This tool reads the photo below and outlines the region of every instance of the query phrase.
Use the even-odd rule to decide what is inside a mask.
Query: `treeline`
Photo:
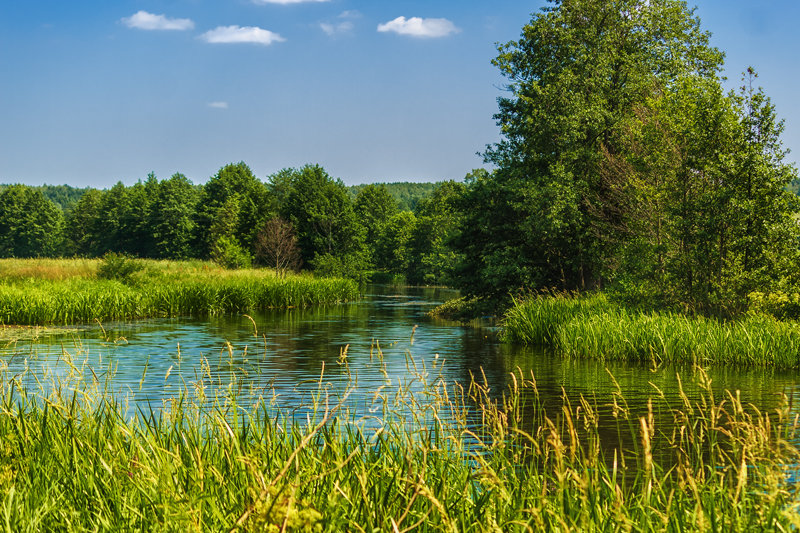
[[[397,203],[397,207],[401,210],[411,211],[415,211],[417,206],[420,201],[432,195],[435,190],[441,185],[441,182],[396,182],[392,183],[375,183],[374,185],[383,187],[394,199]],[[370,186],[370,184],[348,186],[348,191],[353,199],[365,188]]]
[[[458,183],[373,185],[359,186],[354,196],[342,182],[331,177],[319,166],[311,165],[298,169],[284,169],[261,182],[244,162],[223,167],[205,185],[197,186],[180,173],[161,181],[153,174],[130,187],[119,182],[108,190],[12,185],[0,187],[0,257],[101,256],[109,252],[129,254],[135,257],[169,259],[210,258],[229,267],[247,267],[254,262],[283,270],[304,267],[326,274],[344,275],[361,279],[374,268],[404,277],[412,283],[443,283],[454,253],[444,244],[458,223],[452,204],[464,186]],[[51,199],[56,194],[62,199],[59,206]],[[401,208],[413,201],[415,210]],[[407,198],[402,205],[397,198]]]

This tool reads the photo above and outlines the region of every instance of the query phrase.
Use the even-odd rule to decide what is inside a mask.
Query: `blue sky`
[[[373,1],[357,0],[176,0],[28,1],[0,0],[0,182],[107,187],[119,180],[130,184],[154,171],[161,179],[179,171],[201,184],[228,162],[246,161],[261,179],[282,168],[317,162],[348,184],[381,181],[461,179],[468,170],[483,165],[477,153],[499,136],[492,117],[503,80],[489,63],[496,53],[494,43],[512,40],[544,1],[479,0]],[[699,0],[697,12],[717,47],[725,51],[730,87],[738,86],[739,73],[752,63],[760,73],[759,81],[788,123],[784,140],[794,162],[800,155],[800,109],[795,103],[798,78],[800,2],[784,0]]]

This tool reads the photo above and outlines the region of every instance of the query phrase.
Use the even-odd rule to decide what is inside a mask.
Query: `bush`
[[[129,283],[133,274],[144,269],[144,265],[128,254],[111,252],[107,252],[104,256],[101,264],[98,269],[97,276],[103,279],[116,280]]]
[[[361,255],[348,255],[340,257],[329,253],[317,254],[312,262],[315,274],[322,277],[342,277],[354,280],[365,284],[368,280],[365,261]]]
[[[770,315],[780,319],[796,319],[800,318],[800,296],[797,292],[791,293],[786,293],[778,291],[770,293],[753,292],[748,295],[748,304],[749,310],[758,313]]]
[[[240,246],[236,239],[225,236],[220,236],[212,246],[211,259],[220,266],[230,269],[240,269],[251,268],[252,262],[252,256]]]

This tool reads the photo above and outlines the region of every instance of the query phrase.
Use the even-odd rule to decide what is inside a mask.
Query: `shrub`
[[[116,280],[124,282],[129,282],[133,274],[144,269],[144,265],[128,254],[108,252],[104,256],[101,264],[98,269],[97,276],[103,279]]]
[[[250,268],[252,264],[252,258],[248,252],[244,250],[234,237],[220,236],[212,246],[211,257],[214,262],[225,268],[232,269],[239,269]]]

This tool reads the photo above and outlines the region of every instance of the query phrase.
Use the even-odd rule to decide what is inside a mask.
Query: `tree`
[[[292,173],[285,202],[281,206],[281,216],[291,222],[296,232],[303,262],[328,274],[339,274],[358,278],[368,268],[368,255],[364,243],[365,230],[359,222],[353,209],[352,203],[342,182],[331,178],[323,168],[317,165],[308,165]]]
[[[374,245],[379,239],[388,220],[398,211],[397,202],[389,193],[385,186],[381,185],[370,184],[361,189],[354,200],[354,211],[366,231],[366,242],[370,245]]]
[[[382,234],[375,248],[375,255],[378,267],[386,271],[396,274],[401,274],[408,278],[413,259],[412,245],[417,226],[417,219],[411,211],[402,210],[390,217],[385,226]]]
[[[103,192],[96,189],[88,189],[80,198],[67,217],[67,222],[65,231],[67,240],[66,251],[67,255],[90,256],[95,256],[100,246],[99,242],[102,229],[99,222]]]
[[[621,154],[621,129],[650,96],[670,91],[675,81],[690,73],[701,78],[714,78],[721,64],[722,54],[708,44],[708,35],[684,3],[677,0],[557,0],[530,19],[519,40],[501,46],[494,63],[508,79],[508,95],[500,98],[496,118],[504,140],[486,149],[485,160],[497,167],[496,171],[471,183],[465,198],[467,233],[459,240],[465,259],[459,270],[466,275],[461,284],[465,291],[498,297],[521,286],[583,288],[602,285],[612,259],[629,236],[623,233],[632,198],[604,179],[606,163]]]
[[[59,254],[63,238],[64,221],[62,212],[54,203],[46,199],[40,190],[21,185],[12,185],[0,191],[0,257],[53,257]]]
[[[210,257],[216,263],[229,269],[247,268],[251,266],[252,259],[246,249],[242,246],[237,238],[237,232],[241,210],[240,203],[240,197],[237,193],[227,197],[223,204],[216,209],[214,218],[208,232],[211,244]]]
[[[236,164],[229,164],[219,170],[217,174],[208,181],[203,188],[198,205],[196,217],[195,247],[204,256],[209,253],[212,245],[211,227],[220,209],[231,197],[236,196],[238,210],[236,214],[237,224],[235,230],[230,235],[244,251],[252,249],[256,233],[263,221],[273,214],[275,209],[273,199],[265,184],[256,178],[244,161]]]
[[[150,221],[154,244],[154,255],[159,258],[184,259],[194,256],[191,242],[195,229],[194,215],[199,195],[197,190],[188,178],[177,172],[170,178],[161,182],[158,186],[158,190],[152,206]]]
[[[412,262],[409,269],[409,280],[414,283],[435,284],[444,284],[451,282],[453,267],[460,259],[458,253],[452,248],[451,244],[462,225],[461,200],[465,188],[464,184],[453,181],[442,182],[429,198],[419,201],[416,212],[416,223],[412,240]]]
[[[283,277],[288,270],[299,271],[301,264],[300,252],[297,243],[297,239],[291,224],[280,217],[274,217],[266,222],[257,234],[255,244],[255,258],[267,266],[273,267],[278,275]]]

